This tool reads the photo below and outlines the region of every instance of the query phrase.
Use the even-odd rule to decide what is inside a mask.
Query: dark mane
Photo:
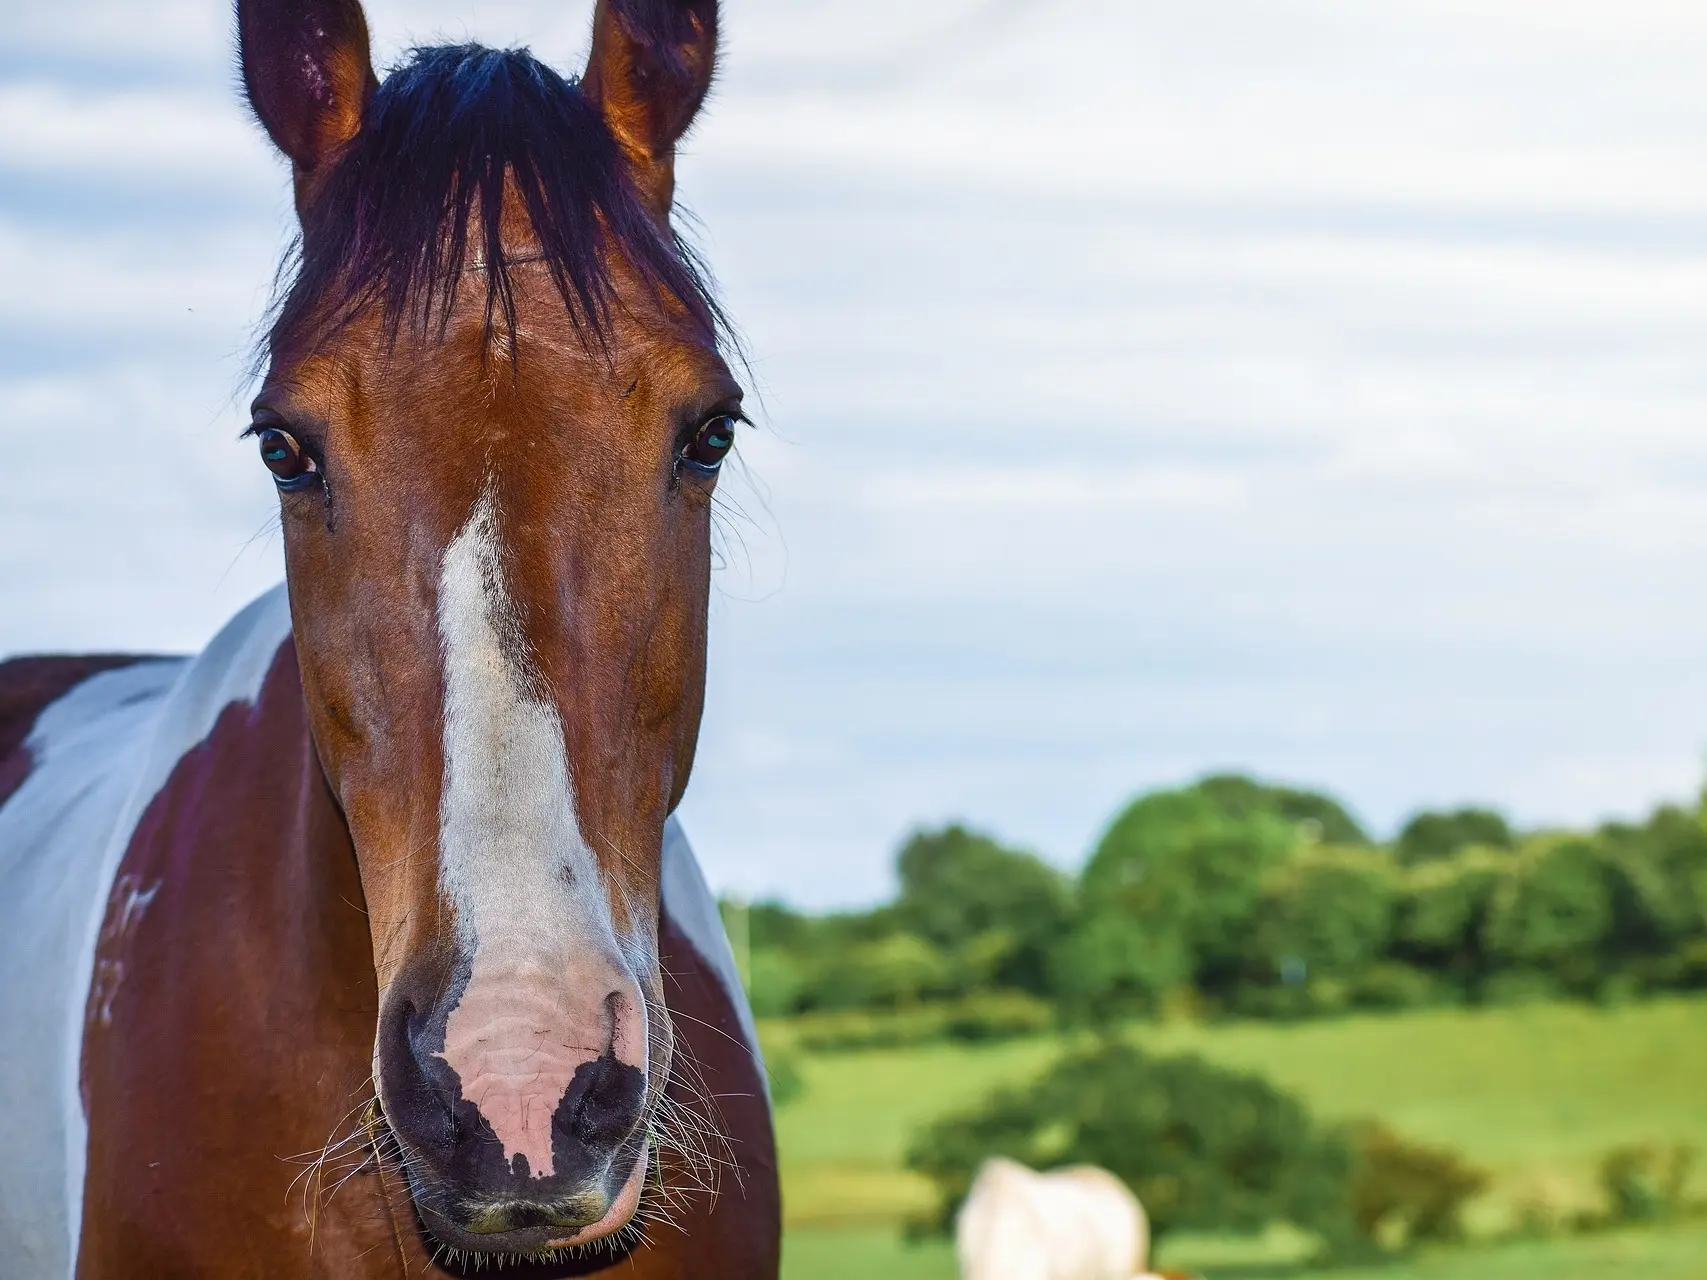
[[[706,276],[691,252],[653,219],[628,173],[625,159],[598,111],[572,83],[522,49],[501,51],[470,44],[416,49],[376,90],[356,134],[304,216],[305,230],[293,257],[297,269],[270,330],[273,341],[311,322],[339,325],[370,303],[379,307],[391,337],[405,324],[445,327],[464,267],[483,269],[487,280],[486,327],[488,344],[498,323],[513,332],[516,314],[509,267],[518,260],[543,262],[584,340],[604,341],[614,289],[608,263],[613,252],[626,258],[646,285],[677,300],[713,334],[724,328]],[[526,210],[538,248],[520,259],[505,256],[501,227],[505,191]]]

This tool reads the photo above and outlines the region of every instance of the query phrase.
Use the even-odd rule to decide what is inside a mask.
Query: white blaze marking
[[[443,1059],[458,1073],[464,1098],[474,1103],[502,1142],[506,1160],[524,1154],[533,1177],[552,1174],[551,1120],[577,1068],[615,1042],[618,1058],[635,1065],[645,1064],[645,1013],[621,960],[599,866],[578,825],[562,727],[554,706],[536,697],[503,644],[515,618],[503,581],[494,505],[487,489],[444,555],[437,616],[445,666],[444,780],[440,816],[440,891],[454,907],[461,953],[473,957],[470,981],[448,1019]],[[614,1009],[606,1001],[612,991],[621,993]]]

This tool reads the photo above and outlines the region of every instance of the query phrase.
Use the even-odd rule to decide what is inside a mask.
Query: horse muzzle
[[[636,1211],[647,1168],[648,1044],[646,1005],[637,984],[618,961],[556,959],[556,964],[519,952],[478,954],[461,982],[428,984],[399,977],[383,1002],[376,1053],[381,1100],[422,1218],[441,1243],[482,1252],[531,1252],[594,1241],[621,1229]],[[435,1002],[418,996],[434,990],[453,993]]]

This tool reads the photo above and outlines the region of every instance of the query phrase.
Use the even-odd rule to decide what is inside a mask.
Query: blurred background
[[[1122,1040],[1150,1057],[1084,1066],[1165,1083],[1173,1051],[1264,1078],[1363,1173],[1356,1248],[1406,1254],[1416,1275],[1707,1275],[1690,1144],[1707,1139],[1707,1002],[1707,864],[1697,795],[1707,737],[1707,603],[1695,588],[1706,543],[1707,7],[1668,0],[1350,1],[947,0],[843,6],[728,0],[722,80],[680,167],[680,194],[747,342],[760,413],[722,498],[709,709],[684,819],[727,910],[779,1077],[793,1277],[952,1272],[941,1241],[902,1247],[953,1199],[966,1153],[992,1141],[981,1093]],[[73,0],[12,13],[0,61],[0,650],[194,648],[282,571],[270,483],[242,444],[252,343],[291,224],[286,174],[240,106],[223,3]],[[416,41],[522,43],[567,69],[583,59],[589,2],[368,0],[381,65]],[[1239,1213],[1176,1205],[1163,1255],[1218,1275],[1302,1266],[1341,1230],[1311,1209],[1246,1199]],[[1151,1205],[1203,1174],[1125,1170]]]

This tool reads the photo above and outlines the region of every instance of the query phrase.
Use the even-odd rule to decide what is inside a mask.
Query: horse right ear
[[[626,154],[635,178],[657,213],[667,216],[673,198],[675,146],[700,108],[713,78],[718,36],[718,0],[596,0],[592,45],[581,86],[588,100],[598,106],[615,139]]]
[[[358,132],[368,101],[378,85],[371,64],[369,33],[359,0],[237,0],[239,51],[244,84],[250,104],[272,141],[293,163],[299,212],[312,176]]]

